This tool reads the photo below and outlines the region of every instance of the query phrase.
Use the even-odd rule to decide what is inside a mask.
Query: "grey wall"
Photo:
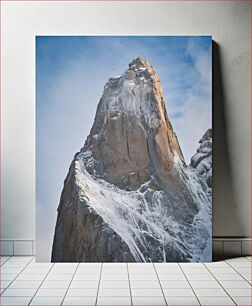
[[[35,239],[35,47],[35,35],[95,35],[112,34],[123,35],[127,34],[152,35],[212,35],[214,40],[214,78],[213,82],[214,122],[214,174],[213,235],[218,236],[250,236],[250,96],[250,4],[243,2],[203,2],[158,2],[94,2],[34,2],[12,1],[2,3],[2,138],[2,179],[1,234],[3,239],[18,239],[31,240]]]

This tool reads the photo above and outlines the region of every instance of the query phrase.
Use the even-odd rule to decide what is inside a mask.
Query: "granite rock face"
[[[212,188],[212,129],[208,129],[199,142],[200,144],[199,148],[198,148],[196,153],[191,159],[191,166],[196,169],[195,170],[197,174],[200,178],[206,182],[209,188]]]
[[[90,133],[81,151],[75,155],[64,184],[59,206],[52,253],[52,261],[102,261],[106,262],[133,261],[143,262],[148,261],[211,261],[211,186],[199,166],[202,161],[202,156],[211,155],[211,147],[207,141],[208,136],[204,135],[198,152],[194,155],[190,166],[186,165],[175,133],[169,120],[164,102],[160,80],[152,66],[143,58],[134,59],[124,74],[116,78],[110,78],[105,86]]]

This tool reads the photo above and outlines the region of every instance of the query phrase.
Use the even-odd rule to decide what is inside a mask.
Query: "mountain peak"
[[[121,77],[113,78],[105,85],[103,94],[98,105],[93,125],[82,149],[74,157],[64,184],[59,206],[52,253],[52,261],[156,261],[160,262],[171,261],[208,260],[205,250],[210,250],[211,236],[210,228],[211,216],[209,196],[204,191],[209,189],[204,180],[200,183],[195,173],[197,169],[185,165],[179,143],[168,117],[159,78],[153,67],[144,58],[135,58]]]
[[[129,65],[130,68],[134,66],[140,67],[144,67],[142,68],[146,67],[146,68],[150,66],[151,66],[149,62],[142,57],[137,57],[137,58],[132,60],[132,61]]]
[[[124,75],[116,79],[112,78],[106,85],[101,99],[98,106],[94,123],[83,150],[88,150],[92,151],[92,155],[97,162],[89,163],[88,171],[92,174],[97,175],[122,188],[137,188],[143,183],[149,180],[152,174],[166,185],[167,177],[172,175],[172,166],[175,162],[175,155],[177,154],[181,160],[184,160],[177,138],[168,117],[160,83],[158,76],[151,65],[145,60],[140,57],[132,61],[129,68]]]

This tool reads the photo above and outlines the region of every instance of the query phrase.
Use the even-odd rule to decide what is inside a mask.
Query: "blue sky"
[[[83,145],[92,125],[97,105],[102,94],[103,88],[109,77],[120,75],[127,69],[129,63],[135,58],[139,56],[143,57],[151,63],[160,77],[168,114],[181,146],[185,159],[189,163],[191,157],[196,151],[199,139],[211,125],[212,117],[211,76],[212,58],[211,52],[212,41],[210,36],[116,36],[37,36],[36,41],[36,188],[37,210],[37,260],[46,261],[50,259],[51,247],[61,190],[71,161],[74,155]]]

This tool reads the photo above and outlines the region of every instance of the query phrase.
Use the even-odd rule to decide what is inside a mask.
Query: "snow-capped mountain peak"
[[[151,64],[139,57],[131,62],[128,69],[119,77],[109,79],[104,88],[103,94],[98,105],[94,123],[82,149],[75,156],[64,184],[59,207],[52,254],[52,261],[195,261],[210,260],[211,236],[211,191],[205,177],[201,177],[193,166],[186,166],[177,138],[168,117],[163,97],[160,79]],[[203,139],[200,146],[208,140]]]

